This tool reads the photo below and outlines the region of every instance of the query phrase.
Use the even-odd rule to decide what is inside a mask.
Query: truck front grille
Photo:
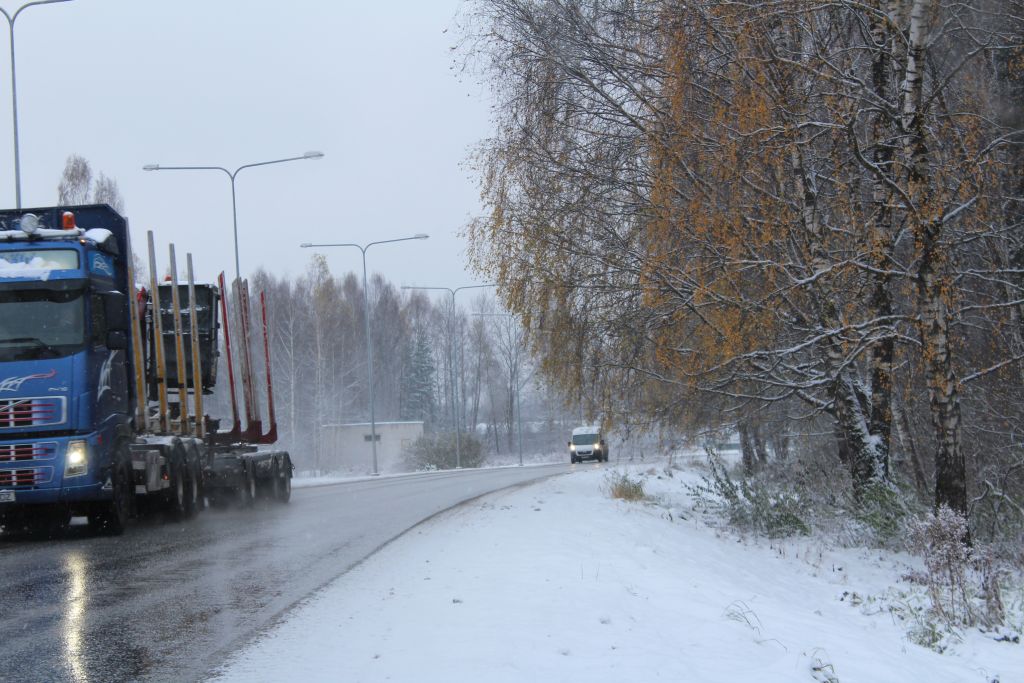
[[[16,462],[53,460],[57,451],[57,442],[38,442],[34,443],[0,444],[0,468],[4,467],[5,463]]]
[[[57,425],[63,423],[66,419],[66,397],[34,397],[32,398],[0,399],[0,429]]]
[[[54,474],[54,467],[43,462],[55,460],[58,448],[57,442],[38,442],[32,443],[0,444],[0,488],[41,486],[52,481]]]
[[[52,480],[54,467],[38,467],[36,468],[0,469],[0,487],[36,486],[48,483]]]

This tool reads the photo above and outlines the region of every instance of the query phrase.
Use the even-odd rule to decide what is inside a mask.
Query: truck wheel
[[[253,505],[256,497],[256,481],[254,472],[249,462],[245,461],[243,465],[244,469],[243,480],[239,489],[239,504],[243,507],[249,507]]]
[[[291,485],[292,471],[290,460],[286,459],[279,473],[281,476],[278,486],[278,493],[276,499],[282,503],[288,503],[290,499],[292,487]]]
[[[194,464],[190,464],[183,467],[183,472],[187,473],[184,484],[185,488],[185,516],[190,518],[196,515],[201,507],[201,502],[199,484],[199,474],[198,469]]]
[[[112,496],[111,500],[100,504],[99,508],[88,516],[89,526],[95,531],[111,535],[121,535],[127,526],[131,513],[132,501],[134,497],[134,486],[132,468],[126,444],[122,442],[116,448],[111,474]]]
[[[271,475],[264,487],[264,496],[270,500],[279,500],[282,484],[280,477],[281,468],[278,460],[274,459],[271,470]]]
[[[184,519],[187,515],[187,492],[186,469],[182,458],[176,456],[172,462],[170,473],[170,488],[167,493],[166,507],[167,511],[176,520]]]
[[[257,488],[257,481],[254,463],[250,463],[247,473],[247,480],[249,504],[251,505],[255,504],[258,495]]]

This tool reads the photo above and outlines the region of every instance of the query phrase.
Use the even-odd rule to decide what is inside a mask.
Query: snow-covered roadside
[[[645,487],[661,504],[616,502],[607,496],[608,469],[582,464],[569,475],[485,497],[428,521],[388,546],[307,602],[284,622],[239,653],[218,675],[220,681],[451,681],[474,680],[497,681],[802,681],[883,682],[1024,681],[1024,649],[973,633],[944,656],[913,644],[904,636],[907,625],[850,597],[883,595],[905,572],[907,557],[867,550],[829,550],[815,540],[741,542],[687,517],[684,484],[696,475],[676,472],[674,477],[645,476]]]

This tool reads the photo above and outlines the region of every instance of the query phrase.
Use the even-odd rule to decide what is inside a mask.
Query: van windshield
[[[599,434],[577,434],[572,436],[572,443],[575,445],[590,445],[598,443],[599,439]]]

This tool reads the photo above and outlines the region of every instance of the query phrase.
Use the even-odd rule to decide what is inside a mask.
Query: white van
[[[584,426],[573,429],[572,438],[568,443],[570,454],[570,461],[574,464],[589,459],[608,462],[609,450],[598,426]]]

